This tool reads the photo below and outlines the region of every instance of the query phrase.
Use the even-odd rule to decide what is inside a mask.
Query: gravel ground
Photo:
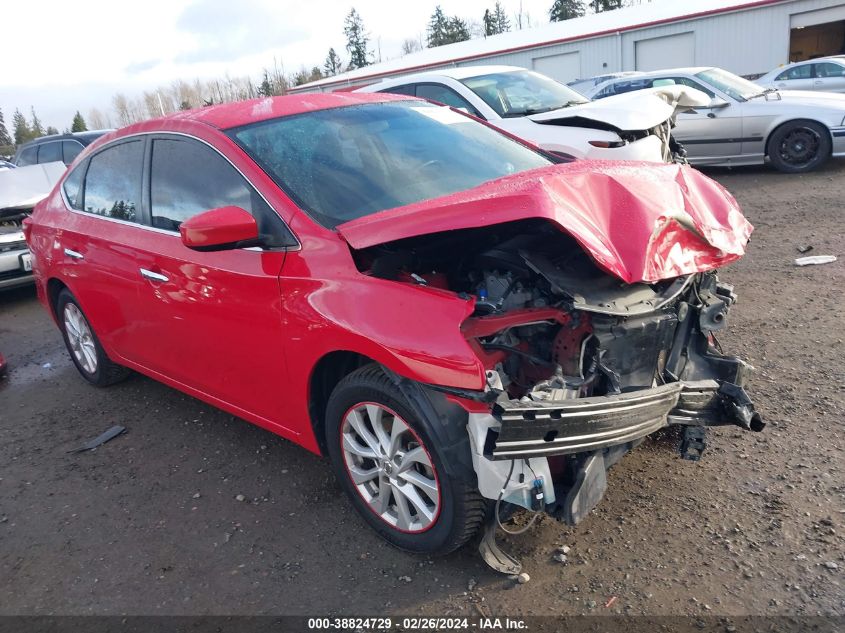
[[[709,171],[736,195],[756,228],[747,256],[722,274],[741,296],[721,343],[756,367],[748,388],[769,426],[759,435],[727,427],[711,430],[705,458],[696,464],[678,458],[676,433],[667,432],[649,439],[610,472],[608,494],[588,519],[573,529],[544,516],[528,534],[504,540],[504,547],[521,559],[531,581],[519,586],[488,570],[471,547],[441,560],[413,557],[386,546],[355,516],[323,460],[269,433],[141,376],[103,391],[84,384],[68,359],[57,331],[29,288],[0,294],[0,346],[11,368],[0,386],[0,614],[407,614],[522,615],[591,613],[668,615],[845,614],[845,384],[843,332],[845,241],[842,232],[845,166],[841,161],[810,175],[788,176],[764,168]],[[117,423],[129,431],[95,451],[73,455],[66,452]],[[791,264],[803,244],[813,245],[812,254],[838,254],[838,263],[800,269]],[[557,546],[571,546],[566,564],[553,559]]]

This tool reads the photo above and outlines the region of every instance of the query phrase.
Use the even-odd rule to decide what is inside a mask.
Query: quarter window
[[[92,156],[85,179],[84,192],[84,211],[94,214],[134,222],[138,221],[141,203],[141,186],[143,166],[143,141],[137,140],[122,143],[108,148]]]
[[[78,165],[67,177],[63,185],[65,195],[72,209],[83,211],[82,198],[81,194],[83,178],[85,170],[83,165]]]
[[[48,142],[40,145],[38,152],[38,163],[45,163],[62,161],[62,148],[60,142]]]
[[[63,141],[62,144],[63,160],[66,165],[70,165],[83,149],[82,145],[76,141]]]
[[[845,76],[845,66],[829,62],[820,63],[814,64],[815,70],[815,76],[818,78],[828,78],[833,77],[840,78]]]
[[[36,164],[37,160],[37,146],[32,146],[22,150],[16,162],[16,166],[26,166]]]

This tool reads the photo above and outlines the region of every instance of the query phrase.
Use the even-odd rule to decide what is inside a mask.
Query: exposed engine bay
[[[468,426],[481,493],[488,498],[502,500],[533,510],[543,510],[569,523],[577,523],[596,505],[605,491],[605,470],[647,435],[671,423],[685,426],[682,455],[697,460],[703,450],[703,428],[728,423],[759,432],[765,426],[742,387],[745,362],[722,353],[716,335],[725,327],[728,310],[736,300],[732,287],[719,281],[712,270],[649,283],[627,283],[599,268],[576,240],[546,220],[530,219],[497,225],[419,236],[352,251],[360,271],[389,280],[448,290],[476,303],[474,311],[460,329],[486,370],[487,390],[479,393],[454,393],[489,405],[490,413],[470,412]]]

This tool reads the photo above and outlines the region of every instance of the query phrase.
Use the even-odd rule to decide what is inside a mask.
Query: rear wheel
[[[375,364],[354,371],[338,384],[329,401],[326,418],[328,450],[335,473],[356,509],[368,524],[387,541],[399,548],[416,553],[443,554],[453,551],[465,543],[482,525],[487,505],[477,490],[476,483],[463,476],[447,472],[441,451],[428,429],[423,415],[410,404],[401,392]]]
[[[805,120],[797,120],[786,123],[774,131],[769,140],[767,149],[770,161],[780,171],[791,173],[799,173],[809,171],[818,167],[824,163],[830,155],[832,145],[829,131],[826,127],[813,121]]]
[[[80,373],[87,381],[97,386],[107,386],[125,379],[131,371],[111,361],[103,349],[80,306],[75,298],[67,289],[63,289],[57,297],[56,312],[65,343],[72,360]]]

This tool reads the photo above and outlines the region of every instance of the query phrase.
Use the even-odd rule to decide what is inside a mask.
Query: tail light
[[[31,217],[25,217],[22,222],[22,229],[27,243],[29,243],[32,226],[32,221]]]
[[[592,140],[587,142],[592,146],[600,148],[620,148],[626,146],[627,142],[623,140],[615,141],[606,141]]]

